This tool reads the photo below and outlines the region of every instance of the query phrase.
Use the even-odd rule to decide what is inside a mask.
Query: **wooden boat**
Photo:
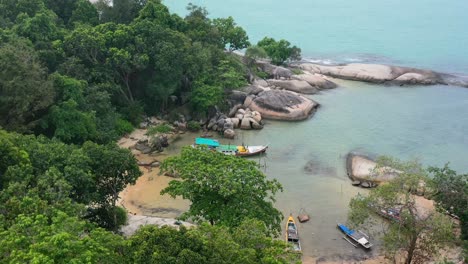
[[[223,145],[219,145],[221,146],[217,148],[218,151],[223,153],[227,155],[243,156],[243,157],[256,155],[258,154],[265,153],[268,147],[269,146],[247,146]]]
[[[286,242],[287,240],[288,244],[291,244],[294,251],[301,251],[301,247],[299,238],[298,229],[294,219],[293,216],[289,216],[286,226]]]
[[[342,224],[338,224],[338,228],[346,235],[346,237],[342,237],[354,246],[356,247],[359,245],[367,249],[370,249],[373,245],[368,241],[369,237],[363,232],[359,230],[357,231],[352,230]]]
[[[214,139],[202,138],[196,138],[194,146],[200,145],[204,145],[211,149],[212,149],[227,155],[242,156],[242,157],[251,156],[263,153],[265,153],[268,147],[267,145],[263,146],[264,145],[258,146],[248,146],[240,145],[242,146],[232,145],[221,145],[218,141]]]
[[[400,210],[395,208],[382,208],[380,209],[376,208],[376,213],[383,217],[393,221],[400,222],[401,220],[400,214]]]

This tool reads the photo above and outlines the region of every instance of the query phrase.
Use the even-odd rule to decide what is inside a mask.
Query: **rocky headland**
[[[468,80],[461,77],[449,74],[436,72],[436,71],[389,65],[353,63],[351,64],[330,66],[310,63],[302,63],[297,65],[298,68],[304,71],[311,73],[320,74],[340,79],[395,85],[434,85],[438,84],[445,85],[451,85],[464,87],[468,87]]]

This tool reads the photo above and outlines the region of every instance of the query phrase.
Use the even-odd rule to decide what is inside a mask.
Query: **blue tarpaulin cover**
[[[220,144],[217,140],[204,138],[196,138],[195,140],[195,144],[198,145],[206,145],[210,147],[219,147],[220,145]]]
[[[352,230],[345,226],[341,224],[338,225],[341,230],[346,234],[348,235],[352,235],[354,232],[354,230]]]

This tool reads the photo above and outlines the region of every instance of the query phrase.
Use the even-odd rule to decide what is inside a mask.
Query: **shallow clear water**
[[[460,173],[468,173],[468,89],[448,86],[413,87],[391,87],[355,82],[342,81],[339,88],[309,96],[322,105],[311,119],[300,122],[284,122],[268,121],[264,129],[259,131],[238,132],[240,138],[235,141],[251,144],[270,144],[267,156],[259,160],[268,177],[277,179],[284,185],[284,192],[278,195],[277,205],[285,215],[296,214],[304,207],[312,218],[308,223],[300,224],[304,255],[334,259],[343,259],[375,253],[355,249],[344,240],[336,228],[336,222],[345,222],[349,200],[356,194],[365,190],[351,186],[345,172],[345,155],[353,150],[382,155],[391,155],[401,159],[416,158],[426,165],[442,166],[447,162]],[[464,52],[468,44],[468,17],[465,12],[468,8],[468,2],[456,0],[415,0],[404,2],[396,0],[378,1],[307,0],[301,1],[258,0],[252,1],[239,0],[235,1],[191,0],[196,4],[206,6],[212,17],[225,17],[230,15],[247,30],[252,40],[256,41],[268,35],[277,38],[285,38],[302,48],[304,57],[325,62],[374,62],[416,66],[450,72],[464,73],[468,71],[468,55]],[[165,1],[174,12],[185,14],[184,8],[189,1]]]

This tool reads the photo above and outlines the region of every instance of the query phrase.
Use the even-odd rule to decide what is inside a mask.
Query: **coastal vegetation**
[[[269,59],[273,64],[282,65],[301,59],[301,50],[286,40],[266,37],[252,47],[245,30],[231,18],[209,18],[206,8],[189,4],[187,17],[171,14],[160,0],[100,0],[95,3],[85,0],[6,0],[0,2],[0,125],[0,263],[283,263],[300,262],[300,256],[288,250],[287,245],[277,238],[283,217],[280,211],[274,207],[275,195],[283,189],[279,181],[267,179],[254,162],[194,148],[184,148],[180,156],[169,158],[160,169],[181,178],[173,181],[161,193],[175,197],[180,196],[191,202],[191,207],[179,217],[199,224],[193,229],[147,226],[126,238],[118,231],[127,221],[127,211],[118,205],[119,194],[130,184],[134,184],[141,174],[136,157],[127,149],[119,148],[115,143],[116,139],[128,134],[150,115],[168,119],[178,115],[177,110],[183,108],[192,114],[186,128],[192,131],[201,130],[200,119],[206,120],[215,106],[227,111],[226,97],[234,90],[248,85],[253,79],[277,77],[276,86],[290,84],[291,74],[315,73],[316,65],[302,65],[300,69],[290,70],[264,62],[263,68],[256,64],[262,59]],[[467,175],[459,175],[448,167],[423,170],[419,164],[394,162],[388,165],[404,172],[398,179],[371,191],[370,196],[352,200],[350,219],[357,225],[369,220],[369,204],[385,207],[403,206],[403,222],[389,224],[384,235],[384,246],[388,253],[406,250],[408,263],[423,260],[446,242],[452,241],[452,225],[446,216],[447,212],[460,218],[462,237],[466,243],[468,236]],[[307,98],[281,89],[261,91],[250,102],[250,107],[261,106],[277,111],[264,118],[299,120],[306,119],[318,105]],[[424,78],[413,81],[415,69],[403,69],[388,66],[383,70],[392,69],[388,75],[378,76],[359,75],[365,81],[383,82],[391,79],[407,83],[443,83],[438,75],[428,81]],[[419,190],[421,181],[425,183],[439,210],[422,219],[414,206],[414,195],[407,190]],[[172,125],[164,123],[150,128],[147,135],[158,137],[174,129]],[[328,85],[322,77],[306,74],[302,83],[310,90],[315,76]],[[334,69],[318,68],[320,74],[336,75]],[[347,78],[355,72],[352,66],[340,74]],[[246,49],[245,57],[233,52]],[[287,102],[284,107],[277,107],[277,102]]]
[[[454,230],[454,222],[446,213],[447,208],[458,203],[465,203],[460,207],[462,211],[466,203],[467,187],[466,176],[458,176],[446,166],[442,169],[436,168],[424,169],[420,163],[416,161],[403,162],[390,157],[380,157],[372,173],[383,174],[398,172],[398,176],[386,183],[381,184],[367,195],[359,195],[351,200],[350,204],[349,221],[357,226],[368,225],[373,225],[377,223],[374,216],[386,212],[391,212],[390,219],[382,228],[377,228],[377,232],[381,234],[384,250],[387,257],[398,262],[398,258],[403,258],[405,263],[425,263],[433,257],[438,255],[441,248],[452,245],[456,242]],[[440,210],[434,210],[421,205],[417,196],[423,194],[430,197],[435,197]],[[447,187],[456,182],[461,185],[448,192]],[[463,218],[464,211],[460,214],[462,231],[467,220]],[[429,173],[436,173],[432,178]]]
[[[237,227],[246,219],[254,218],[261,222],[270,233],[278,235],[281,231],[280,224],[283,218],[281,212],[274,207],[275,200],[274,196],[278,191],[282,191],[282,185],[276,180],[267,180],[265,175],[259,170],[256,162],[217,152],[212,152],[204,148],[185,147],[179,156],[168,158],[161,167],[162,171],[178,175],[181,180],[175,180],[170,182],[168,187],[162,190],[161,194],[168,194],[173,197],[180,196],[190,201],[191,205],[189,210],[181,215],[181,219],[191,219],[197,222],[207,221],[212,225],[222,225],[230,227]]]
[[[203,7],[188,5],[188,14],[185,18],[172,13],[158,0],[123,0],[90,2],[86,0],[59,1],[43,0],[8,0],[0,2],[0,155],[0,262],[5,263],[237,263],[287,263],[299,261],[299,256],[288,251],[285,243],[272,237],[280,231],[281,213],[273,206],[274,194],[282,188],[276,180],[270,181],[250,161],[213,156],[214,160],[231,166],[232,171],[220,169],[203,182],[207,186],[219,186],[218,192],[210,192],[205,188],[191,194],[193,205],[200,205],[200,211],[193,207],[183,216],[199,218],[200,227],[189,229],[146,227],[127,238],[120,235],[119,228],[127,222],[127,212],[118,205],[119,194],[127,185],[135,183],[141,173],[133,153],[115,145],[115,140],[130,132],[147,116],[156,115],[167,119],[180,106],[193,110],[194,116],[203,117],[216,105],[223,107],[227,92],[248,85],[249,72],[241,57],[233,52],[250,46],[247,34],[231,17],[211,19]],[[178,160],[189,166],[199,161],[194,156],[209,158],[212,153],[201,152],[190,155],[191,162],[183,157],[169,160],[165,167],[177,169],[184,178],[188,173],[170,161]],[[164,191],[172,195],[187,195],[179,190],[191,181],[185,180],[178,185],[172,184]],[[153,127],[149,134],[169,133],[173,126],[163,124]],[[200,173],[208,173],[212,164],[198,164],[189,168]],[[206,200],[217,200],[227,206],[210,211]],[[200,129],[200,123],[192,120],[187,128],[194,131]],[[216,225],[207,225],[201,218]],[[183,156],[191,151],[184,149]]]

